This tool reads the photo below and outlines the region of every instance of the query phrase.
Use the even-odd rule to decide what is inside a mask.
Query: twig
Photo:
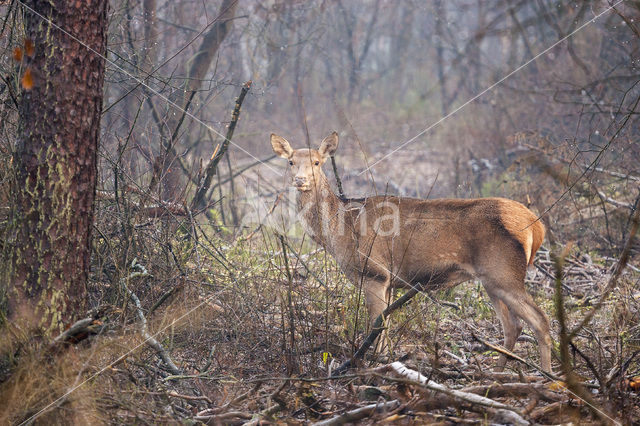
[[[473,338],[482,344],[486,346],[492,350],[497,352],[505,356],[510,359],[515,360],[519,362],[524,364],[529,367],[539,371],[545,376],[552,380],[558,381],[563,380],[551,372],[547,372],[539,366],[531,362],[520,357],[514,353],[500,346],[492,344],[488,342],[476,335],[472,333]]]
[[[325,289],[329,289],[326,283],[310,268],[302,258],[302,256],[294,249],[291,246],[286,240],[283,240],[286,246],[294,255],[302,265],[308,273],[312,275]]]
[[[175,152],[174,144],[177,139],[178,134],[181,127],[187,114],[189,108],[191,104],[196,93],[195,89],[190,94],[188,99],[185,105],[182,109],[182,113],[171,135],[171,137],[166,146],[166,151],[165,155]]]
[[[381,315],[377,317],[372,327],[372,330],[360,347],[356,352],[351,359],[345,362],[333,372],[332,377],[339,376],[353,366],[355,360],[363,358],[366,352],[383,330],[382,326],[384,319],[394,311],[402,306],[406,303],[418,293],[419,289],[415,287],[412,287],[401,297],[386,308]]]
[[[238,396],[221,407],[214,409],[209,409],[202,412],[198,413],[198,415],[202,415],[209,414],[213,415],[221,413],[232,407],[234,405],[244,400],[254,393],[262,386],[262,382],[257,382],[253,388],[246,392]]]
[[[137,203],[131,200],[127,199],[126,200],[128,207],[146,217],[159,217],[169,213],[178,216],[187,216],[188,213],[185,207],[180,203],[165,201],[159,201],[155,204],[147,206],[143,203]],[[96,193],[96,200],[104,200],[117,202],[121,202],[114,192],[103,190],[98,190]],[[133,191],[139,194],[144,198],[149,196],[149,194],[145,194],[140,191],[135,190]],[[127,187],[127,190],[132,190],[132,187]]]
[[[288,283],[287,294],[287,304],[290,330],[289,337],[290,348],[286,353],[288,374],[291,375],[300,373],[298,364],[297,363],[293,356],[293,352],[295,348],[294,316],[293,301],[292,303],[293,284],[286,248],[284,236],[280,235],[279,236],[282,248],[286,275]]]
[[[568,335],[568,339],[571,340],[577,335],[577,333],[589,323],[595,314],[604,304],[610,293],[617,284],[617,282],[621,274],[628,262],[632,245],[640,223],[640,207],[636,207],[631,219],[632,223],[629,235],[613,273],[604,289],[600,298],[590,311],[584,316],[582,320]]]
[[[208,371],[208,370],[211,365],[213,361],[213,356],[216,350],[216,344],[212,344],[207,360],[206,364],[199,370],[197,371],[204,372]]]
[[[447,350],[444,350],[443,353],[444,353],[450,357],[457,361],[464,366],[468,366],[468,362],[463,358],[454,354],[451,352]]]
[[[207,403],[212,404],[212,401],[206,396],[195,396],[179,394],[171,391],[166,394],[172,397],[178,398],[186,400],[197,401],[199,400],[209,402]]]
[[[335,159],[334,155],[330,156],[333,170],[334,174],[337,184],[338,193],[341,198],[345,197],[344,196],[344,193],[341,180],[339,175],[338,172],[335,160]]]

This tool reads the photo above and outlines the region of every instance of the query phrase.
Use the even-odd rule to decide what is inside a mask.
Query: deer
[[[525,323],[535,333],[539,349],[541,369],[551,373],[551,341],[549,320],[525,289],[526,268],[533,264],[534,256],[544,240],[545,228],[537,216],[520,202],[504,198],[445,199],[423,199],[385,195],[378,195],[360,199],[345,199],[335,194],[321,166],[337,151],[339,136],[334,131],[321,141],[318,149],[293,149],[287,139],[272,133],[270,139],[274,153],[288,161],[292,185],[297,189],[298,218],[304,230],[335,259],[343,273],[357,286],[361,285],[370,325],[389,306],[393,289],[418,286],[421,291],[449,288],[474,278],[481,281],[502,325],[505,349],[512,351]],[[497,362],[496,371],[502,371],[507,360],[503,353]],[[376,345],[378,352],[385,337],[381,334]]]

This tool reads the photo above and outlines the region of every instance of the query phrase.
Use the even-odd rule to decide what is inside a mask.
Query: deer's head
[[[314,189],[325,177],[322,170],[322,166],[330,156],[334,154],[338,146],[338,134],[333,131],[330,135],[323,139],[318,149],[292,149],[288,141],[277,135],[271,133],[271,142],[274,152],[281,157],[289,161],[292,183],[299,191],[308,191]]]

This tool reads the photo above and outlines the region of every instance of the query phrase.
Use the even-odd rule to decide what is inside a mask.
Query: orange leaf
[[[548,389],[554,391],[558,392],[561,391],[566,390],[566,384],[562,381],[555,381],[551,383],[550,383],[547,385]]]
[[[636,391],[640,390],[640,376],[635,376],[637,377],[633,377],[629,382],[629,386],[632,390]]]
[[[24,43],[25,52],[29,57],[33,57],[34,53],[35,53],[35,48],[34,43],[31,39],[25,38]]]
[[[23,57],[23,53],[21,48],[19,47],[15,47],[13,50],[13,58],[14,60],[19,62],[21,61]]]
[[[27,68],[21,80],[21,84],[24,89],[26,90],[30,90],[33,88],[34,84],[34,80],[30,68]]]

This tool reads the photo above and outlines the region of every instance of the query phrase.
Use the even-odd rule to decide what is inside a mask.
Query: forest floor
[[[601,423],[608,417],[628,425],[640,418],[640,382],[639,269],[630,263],[604,305],[572,341],[569,355],[581,389],[567,389],[558,358],[558,343],[554,344],[554,378],[545,377],[536,367],[539,348],[526,327],[514,350],[522,361],[510,360],[504,372],[494,372],[499,353],[485,344],[501,345],[502,329],[480,282],[469,282],[450,290],[420,294],[391,316],[389,331],[391,349],[388,355],[374,359],[371,354],[341,377],[330,377],[336,367],[351,357],[368,331],[361,293],[345,279],[327,253],[298,240],[284,249],[276,236],[260,230],[253,238],[200,242],[197,247],[186,240],[148,258],[149,264],[130,263],[127,281],[108,280],[109,273],[95,273],[91,289],[100,308],[93,311],[85,333],[50,352],[26,355],[0,391],[0,398],[9,408],[0,420],[18,424],[37,414],[37,422],[137,423],[142,424],[200,422],[207,424],[304,424],[325,421],[330,425],[350,422],[408,424],[516,424]],[[573,251],[566,258],[561,285],[569,328],[574,327],[596,304],[618,261]],[[553,303],[555,270],[549,251],[542,249],[528,275],[526,286],[552,321],[553,339],[558,342],[558,324]],[[161,265],[175,261],[175,275],[161,274]],[[575,393],[586,392],[587,400]]]

